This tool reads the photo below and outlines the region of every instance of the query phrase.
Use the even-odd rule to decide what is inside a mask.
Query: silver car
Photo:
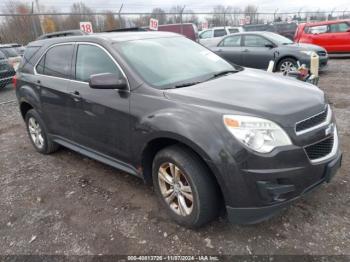
[[[215,47],[211,47],[211,50],[229,62],[242,66],[266,70],[271,60],[275,61],[275,71],[287,72],[295,70],[299,61],[300,64],[304,64],[309,68],[312,52],[316,52],[319,57],[319,68],[322,69],[327,65],[328,59],[327,51],[323,48],[317,45],[293,43],[291,40],[281,35],[270,32],[244,32],[240,33],[232,34],[223,38]]]

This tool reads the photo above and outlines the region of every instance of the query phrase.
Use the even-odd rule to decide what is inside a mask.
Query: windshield
[[[203,81],[214,74],[223,71],[236,70],[233,66],[218,56],[202,46],[184,37],[172,37],[168,38],[146,39],[122,42],[115,44],[118,47],[121,54],[127,61],[132,68],[149,84],[158,88],[171,88],[182,83],[197,81]]]
[[[281,35],[272,33],[268,35],[269,39],[278,44],[294,44],[292,43],[294,42],[289,39]]]

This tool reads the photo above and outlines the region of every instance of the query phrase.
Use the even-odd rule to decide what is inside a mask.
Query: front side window
[[[74,49],[72,44],[67,44],[63,45],[60,45],[50,48],[47,52],[42,58],[38,64],[36,68],[37,73],[46,75],[51,76],[63,78],[70,78],[71,67],[71,63]]]
[[[229,36],[224,39],[220,44],[220,46],[227,47],[239,47],[241,44],[241,36],[239,35],[235,35],[237,36]]]
[[[205,31],[200,34],[200,38],[202,39],[211,38],[212,36],[212,30],[209,30]]]
[[[171,88],[178,84],[186,82],[203,81],[214,74],[226,70],[234,70],[234,67],[217,55],[204,47],[184,37],[169,37],[165,38],[145,39],[130,41],[126,41],[114,44],[126,61],[144,81],[155,87],[160,89]]]
[[[120,71],[114,62],[104,50],[97,46],[91,45],[79,45],[77,54],[76,63],[76,80],[85,82],[89,81],[91,75],[105,73],[112,73],[121,76],[121,72]]]
[[[226,35],[227,34],[225,29],[215,29],[214,32],[214,37],[221,37]]]
[[[319,26],[313,26],[308,28],[307,33],[310,34],[320,34],[327,33],[328,29],[327,25],[321,25]]]
[[[245,38],[245,46],[248,47],[265,47],[267,45],[271,45],[271,42],[264,38],[260,36],[254,35],[246,35]]]

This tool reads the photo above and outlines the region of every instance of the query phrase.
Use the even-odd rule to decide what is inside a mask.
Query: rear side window
[[[227,34],[225,29],[217,29],[215,30],[214,31],[214,37],[218,37],[225,36]]]
[[[224,39],[220,44],[219,46],[228,47],[239,47],[241,44],[241,36],[239,35],[235,35],[237,36],[229,36]]]
[[[71,62],[73,54],[73,49],[74,49],[72,44],[64,44],[66,45],[61,45],[50,48],[37,65],[36,70],[38,73],[50,76],[58,77],[63,78],[70,78],[71,66]]]
[[[340,23],[332,24],[329,25],[329,32],[332,33],[347,32],[350,28],[349,24],[348,24],[344,22]]]
[[[77,54],[76,63],[76,80],[82,81],[84,82],[88,82],[91,75],[103,73],[112,73],[121,76],[121,72],[120,71],[114,62],[109,56],[106,52],[99,47],[92,45],[79,45]]]
[[[238,29],[229,29],[229,32],[230,34],[237,33],[240,31]]]
[[[264,38],[260,36],[254,35],[245,35],[245,46],[248,47],[264,47],[271,44],[271,42]]]

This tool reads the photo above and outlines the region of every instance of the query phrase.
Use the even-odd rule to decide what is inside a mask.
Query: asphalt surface
[[[260,224],[248,226],[230,225],[226,218],[222,218],[199,230],[188,230],[176,225],[169,219],[149,187],[143,184],[141,180],[66,149],[62,149],[56,153],[48,156],[37,153],[31,145],[16,103],[13,89],[9,86],[0,91],[0,254],[61,254],[65,255],[112,254],[161,254],[165,255],[228,254],[275,254],[350,255],[350,167],[349,155],[350,143],[350,59],[331,60],[328,70],[321,77],[320,86],[326,93],[332,103],[336,115],[342,149],[344,153],[342,168],[330,184],[325,184],[305,198],[297,202],[277,216]]]

